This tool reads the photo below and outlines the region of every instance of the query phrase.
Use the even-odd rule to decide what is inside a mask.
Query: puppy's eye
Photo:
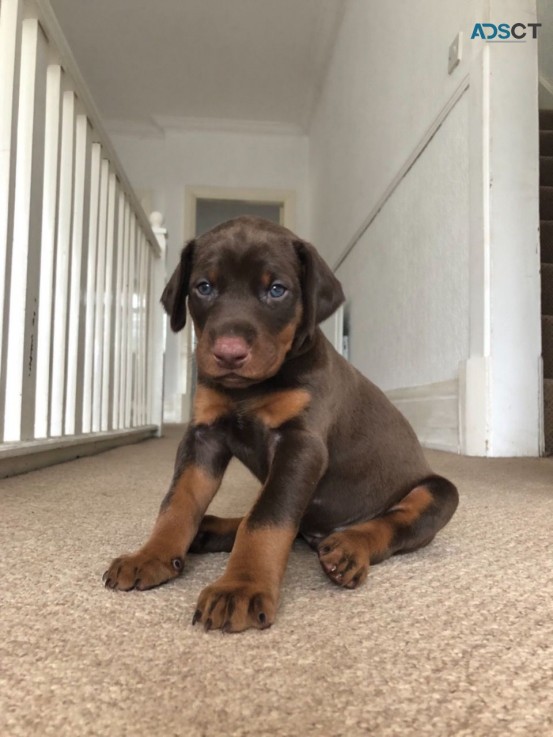
[[[214,287],[208,280],[203,280],[197,284],[196,287],[197,292],[202,296],[208,296],[212,295],[214,291]]]
[[[283,297],[286,292],[288,291],[286,287],[278,282],[274,282],[271,286],[268,291],[269,297],[276,299]]]

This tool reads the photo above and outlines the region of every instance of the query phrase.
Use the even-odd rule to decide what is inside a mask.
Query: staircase
[[[553,110],[541,110],[540,115],[540,210],[541,232],[541,278],[542,292],[541,303],[542,325],[542,346],[544,381],[544,416],[545,438],[545,452],[549,455],[553,454]]]

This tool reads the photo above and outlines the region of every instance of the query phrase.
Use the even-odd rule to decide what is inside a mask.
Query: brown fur
[[[295,536],[299,534],[317,551],[322,569],[332,582],[352,589],[365,579],[370,565],[397,553],[412,551],[429,543],[456,511],[458,492],[450,481],[432,473],[412,428],[381,391],[337,354],[318,327],[345,300],[340,284],[313,247],[283,227],[246,216],[223,224],[188,244],[161,298],[175,332],[184,327],[188,307],[198,335],[197,361],[198,380],[193,419],[178,449],[173,483],[165,499],[149,542],[135,554],[116,559],[106,574],[106,585],[114,589],[145,588],[179,574],[186,550],[195,552],[232,551],[226,573],[200,595],[194,621],[201,621],[206,629],[219,628],[226,631],[268,627],[274,620],[286,562]],[[210,515],[201,520],[233,454],[259,478],[262,486],[256,503],[244,519],[221,520]]]

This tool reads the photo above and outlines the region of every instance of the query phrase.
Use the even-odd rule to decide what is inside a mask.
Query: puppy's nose
[[[250,354],[250,348],[247,343],[242,337],[235,336],[229,337],[218,337],[212,349],[213,355],[218,364],[222,367],[232,369],[239,368],[244,365]]]

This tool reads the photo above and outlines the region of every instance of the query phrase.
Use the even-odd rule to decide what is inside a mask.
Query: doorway
[[[201,235],[222,222],[244,215],[259,217],[282,225],[283,208],[281,203],[268,203],[250,202],[239,200],[201,199],[196,199],[196,229],[195,236]]]

